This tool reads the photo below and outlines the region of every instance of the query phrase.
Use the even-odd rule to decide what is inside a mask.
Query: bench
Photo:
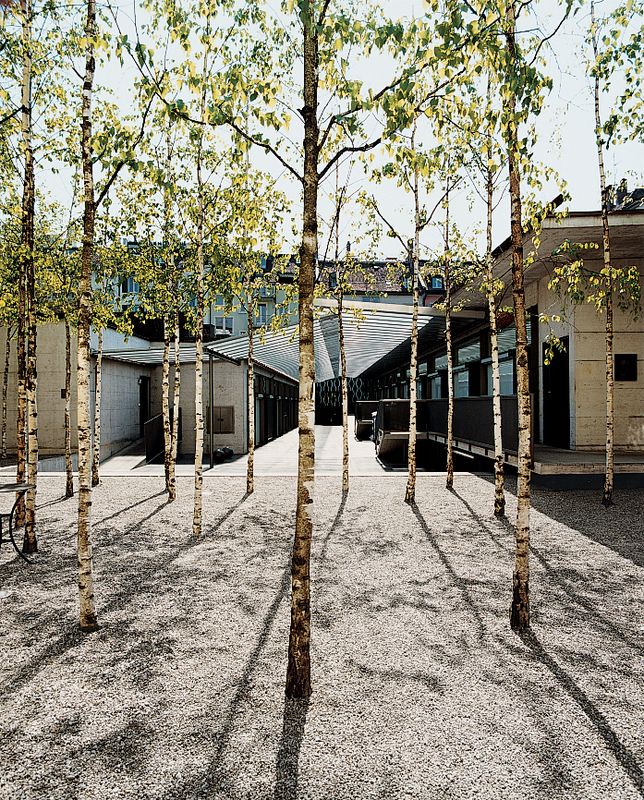
[[[16,493],[16,498],[9,513],[4,511],[0,512],[0,549],[2,545],[5,523],[7,523],[8,533],[8,538],[15,550],[22,559],[28,563],[32,562],[25,556],[16,544],[13,533],[14,521],[14,515],[20,501],[28,491],[35,487],[26,483],[10,483],[6,484],[0,484],[0,494]]]

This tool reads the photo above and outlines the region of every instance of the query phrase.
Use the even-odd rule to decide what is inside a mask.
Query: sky
[[[568,19],[544,51],[547,62],[546,71],[555,82],[537,122],[538,141],[533,157],[554,168],[565,181],[572,198],[567,208],[577,211],[597,209],[599,204],[599,180],[594,135],[594,117],[590,82],[584,75],[583,42],[589,19],[589,6],[584,6],[577,15]],[[363,188],[374,194],[380,206],[405,240],[412,236],[412,198],[391,183],[378,187],[368,180],[360,166],[345,162],[340,171],[340,183],[345,182],[351,168],[351,191]],[[644,184],[644,145],[631,144],[611,147],[605,156],[609,184],[627,176],[631,187]],[[452,197],[451,215],[466,237],[480,242],[484,215],[483,205],[464,190]],[[115,98],[125,110],[131,104],[129,90],[137,73],[134,65],[126,60],[123,66],[113,60],[99,65],[97,80],[112,90]],[[271,172],[278,179],[278,186],[293,199],[296,219],[298,223],[299,185],[287,177],[271,156],[256,151],[251,155],[255,165]],[[530,22],[550,34],[562,16],[561,4],[552,0],[538,2],[539,18]],[[422,0],[381,0],[383,12],[393,17],[409,18],[422,13]],[[364,67],[373,86],[387,84],[391,74],[391,65],[386,57],[372,57]],[[359,210],[348,208],[341,227],[341,248],[358,237],[361,217]],[[494,215],[495,245],[505,239],[509,232],[509,207],[505,196]],[[332,196],[335,182],[332,172],[320,189],[320,217],[329,221],[333,215]],[[48,177],[53,194],[64,201],[70,196],[68,175],[62,173]],[[120,17],[125,30],[135,11],[140,23],[145,21],[145,14],[129,0],[120,4]],[[378,254],[387,257],[399,256],[401,249],[397,240],[383,236],[378,246]],[[439,233],[429,228],[422,243],[426,253],[438,247]],[[552,181],[544,190],[540,200],[546,203],[558,193],[558,185]],[[603,14],[615,5],[612,0],[601,0],[597,4],[598,13]],[[279,0],[268,0],[267,4],[279,19]],[[320,255],[326,250],[327,242],[322,225]],[[296,250],[298,241],[292,236],[285,246]],[[376,154],[376,165],[383,163],[382,155]],[[613,98],[605,97],[602,101],[606,107]],[[289,135],[299,136],[299,130],[294,128]],[[427,207],[434,206],[429,197]]]

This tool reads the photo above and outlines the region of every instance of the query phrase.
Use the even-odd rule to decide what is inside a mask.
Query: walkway
[[[278,476],[291,477],[297,475],[298,433],[296,429],[257,449],[255,453],[255,475],[260,476]],[[341,476],[342,468],[342,428],[338,426],[326,426],[316,425],[316,475]],[[398,474],[406,469],[402,466],[396,467],[381,464],[376,458],[373,442],[356,440],[353,434],[353,416],[349,419],[350,473],[353,477]],[[163,464],[145,464],[138,450],[133,454],[119,455],[105,461],[100,468],[102,477],[114,476],[163,475]],[[230,461],[215,465],[210,470],[207,455],[204,459],[204,476],[246,476],[247,456],[239,456]],[[177,475],[193,475],[193,464],[177,464]]]

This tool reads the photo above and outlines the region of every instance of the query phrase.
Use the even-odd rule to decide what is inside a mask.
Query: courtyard
[[[416,510],[403,503],[405,475],[355,476],[345,502],[337,474],[317,478],[312,568],[313,694],[309,702],[283,700],[289,618],[289,572],[294,520],[295,480],[281,475],[258,476],[254,495],[244,497],[244,478],[210,473],[204,480],[204,537],[191,538],[192,480],[180,477],[177,502],[166,505],[161,476],[105,477],[93,495],[94,561],[99,632],[89,635],[78,633],[75,540],[77,500],[62,500],[64,478],[43,474],[39,479],[39,553],[29,567],[7,547],[0,552],[0,676],[0,797],[12,800],[127,798],[308,798],[312,800],[396,798],[638,798],[643,790],[642,617],[644,490],[621,491],[615,507],[606,513],[594,492],[533,492],[531,567],[532,633],[522,638],[509,631],[508,616],[514,537],[512,527],[492,516],[493,487],[486,475],[457,473],[454,493],[444,490],[444,475],[419,474]],[[514,519],[514,495],[508,495],[508,520]]]

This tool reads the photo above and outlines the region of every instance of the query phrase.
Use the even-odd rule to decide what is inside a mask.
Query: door
[[[140,437],[144,437],[144,424],[150,419],[150,378],[146,376],[140,376],[139,381],[139,413]]]
[[[544,357],[543,376],[543,444],[566,449],[570,448],[570,411],[569,380],[569,337],[562,337],[561,340],[565,348],[564,353],[557,349],[548,365],[545,361],[548,345],[544,343],[542,352]]]

